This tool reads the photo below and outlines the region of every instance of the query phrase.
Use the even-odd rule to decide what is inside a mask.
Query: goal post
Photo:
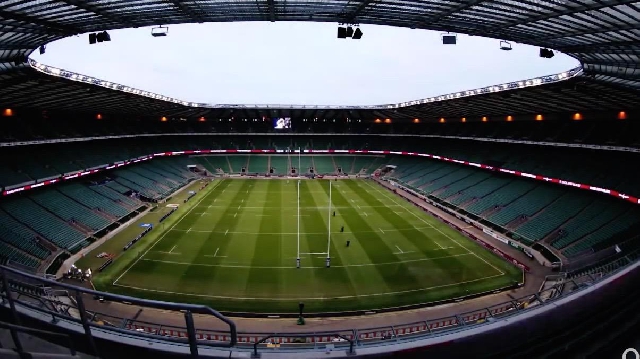
[[[300,181],[298,178],[297,185],[297,251],[296,268],[300,268],[301,264],[300,253]]]
[[[328,234],[327,243],[327,248],[326,267],[329,268],[331,259],[330,255],[330,251],[331,229],[331,222],[332,212],[331,214],[332,206],[332,182],[333,181],[329,180],[329,201],[328,210],[329,208],[328,217],[328,226],[327,230]]]

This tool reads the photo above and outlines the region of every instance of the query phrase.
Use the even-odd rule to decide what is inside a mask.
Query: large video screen
[[[273,123],[274,129],[282,129],[282,130],[291,128],[291,118],[289,117],[286,117],[282,118],[275,118],[273,119]]]

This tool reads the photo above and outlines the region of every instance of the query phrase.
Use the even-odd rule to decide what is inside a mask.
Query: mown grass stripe
[[[349,215],[344,217],[345,222],[348,223],[349,227],[371,232],[367,234],[355,234],[355,238],[365,251],[370,261],[374,263],[381,262],[387,262],[389,258],[395,257],[385,242],[372,228],[369,224],[362,216],[358,215],[358,210],[352,207],[349,200],[345,198],[341,191],[332,191],[333,201],[337,204],[345,207],[350,206],[349,210],[341,210],[349,213]],[[400,291],[413,286],[419,286],[419,281],[404,263],[398,263],[397,265],[388,267],[383,269],[379,267],[373,267],[384,280],[386,285],[394,291]],[[341,185],[349,181],[340,181]]]

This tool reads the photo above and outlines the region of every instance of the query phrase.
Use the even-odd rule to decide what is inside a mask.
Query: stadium
[[[625,358],[640,357],[640,289],[640,174],[637,170],[640,144],[640,1],[319,1],[146,1],[0,0],[0,249],[2,288],[0,356],[10,358],[112,358],[120,355],[165,358],[333,358],[342,357],[457,358]],[[443,32],[442,42],[452,45],[456,33],[494,39],[507,51],[514,43],[539,47],[541,58],[563,52],[581,64],[560,73],[398,103],[366,106],[249,105],[190,102],[48,65],[31,55],[55,41],[80,35],[92,44],[111,41],[109,31],[155,26],[152,36],[164,36],[167,25],[234,22],[316,22],[337,24],[339,38],[360,39],[367,24]]]

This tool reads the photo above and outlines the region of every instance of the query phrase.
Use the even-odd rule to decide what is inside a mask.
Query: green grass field
[[[330,180],[300,180],[300,230],[298,235],[297,180],[224,179],[215,181],[128,251],[118,258],[110,268],[94,277],[94,283],[98,289],[146,298],[207,304],[220,311],[276,312],[295,312],[299,301],[305,302],[307,312],[317,312],[374,309],[437,301],[505,287],[523,280],[521,270],[495,256],[464,236],[370,180],[332,180],[331,240],[330,245],[331,267],[325,268],[328,234]],[[296,269],[298,236],[301,255],[301,269]]]

